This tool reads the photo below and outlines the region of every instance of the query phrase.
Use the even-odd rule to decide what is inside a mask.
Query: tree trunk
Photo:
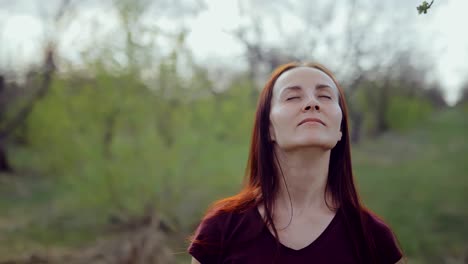
[[[385,132],[389,129],[389,126],[386,114],[387,114],[389,102],[389,82],[387,77],[387,79],[382,86],[379,98],[379,102],[376,111],[377,109],[376,116],[376,123],[375,136],[378,136]]]
[[[0,144],[0,172],[5,172],[9,173],[13,171],[11,164],[9,162],[7,153],[6,148],[2,145],[4,144]]]
[[[55,71],[54,55],[54,51],[51,44],[50,44],[46,51],[45,55],[45,59],[43,67],[42,80],[35,94],[30,98],[28,103],[21,109],[10,119],[6,121],[2,127],[0,127],[0,172],[10,172],[13,170],[11,165],[8,160],[7,152],[6,147],[6,143],[16,130],[19,127],[25,122],[32,111],[37,101],[44,97],[48,91],[51,84],[52,78]],[[4,87],[4,81],[2,77],[0,87],[2,90]]]
[[[363,118],[361,113],[354,111],[350,111],[351,127],[350,138],[352,143],[359,143],[359,142],[361,138],[361,131]]]

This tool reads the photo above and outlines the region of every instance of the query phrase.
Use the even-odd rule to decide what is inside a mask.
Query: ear
[[[340,130],[338,133],[338,138],[339,136],[338,141],[340,141],[342,137],[342,133]]]

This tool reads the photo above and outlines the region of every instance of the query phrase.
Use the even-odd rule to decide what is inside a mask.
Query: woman
[[[208,212],[197,229],[189,249],[193,263],[366,263],[393,264],[402,261],[402,254],[392,232],[386,224],[361,204],[355,185],[352,172],[347,108],[343,91],[330,71],[318,64],[307,64],[292,63],[277,67],[261,93],[257,108],[246,174],[246,184],[239,194],[216,202]]]

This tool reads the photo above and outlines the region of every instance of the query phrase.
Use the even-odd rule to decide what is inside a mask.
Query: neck
[[[330,194],[325,195],[325,190],[327,182],[330,157],[331,151],[317,148],[307,148],[286,152],[278,149],[274,150],[277,157],[279,187],[278,194],[275,200],[276,207],[280,210],[289,210],[292,204],[295,214],[299,215],[306,211],[311,211],[305,209],[323,210],[328,211],[327,202],[330,206],[332,200]],[[284,181],[281,173],[281,171],[284,176]]]

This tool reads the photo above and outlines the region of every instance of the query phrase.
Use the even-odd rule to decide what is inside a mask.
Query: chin
[[[313,137],[310,136],[298,139],[298,145],[301,145],[305,147],[318,147],[326,149],[332,149],[337,143],[337,141],[331,138],[324,136],[326,137],[319,137],[315,136]]]
[[[329,142],[315,142],[317,143],[313,143],[309,144],[303,146],[306,148],[319,148],[325,150],[330,150],[337,144],[332,144]]]
[[[310,148],[317,148],[322,149],[325,151],[330,150],[335,147],[337,143],[336,141],[324,140],[319,140],[315,138],[314,139],[304,140],[302,140],[298,142],[292,142],[282,149],[289,150],[303,149]]]

